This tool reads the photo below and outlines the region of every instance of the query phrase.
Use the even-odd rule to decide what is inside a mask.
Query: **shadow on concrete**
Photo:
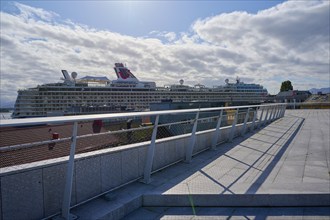
[[[251,132],[247,133],[243,136],[235,137],[232,142],[223,143],[217,146],[216,150],[211,150],[210,148],[201,153],[194,155],[190,163],[186,163],[182,161],[176,164],[165,169],[161,170],[157,172],[152,175],[152,179],[156,181],[149,183],[152,185],[157,185],[160,183],[156,180],[165,176],[168,181],[163,185],[157,189],[157,193],[161,194],[165,192],[181,182],[186,180],[189,176],[193,175],[197,171],[204,175],[207,175],[209,179],[222,187],[225,187],[221,183],[207,174],[201,169],[205,168],[209,164],[216,160],[221,156],[225,155],[229,151],[231,150],[241,142],[249,138],[255,134],[259,130],[255,130],[255,132]],[[229,191],[229,189],[226,190]]]
[[[260,187],[265,181],[273,169],[279,161],[290,144],[300,130],[301,126],[302,126],[305,119],[303,118],[298,118],[302,120],[297,120],[296,123],[300,123],[299,124],[297,128],[284,144],[281,148],[276,154],[273,159],[270,163],[262,173],[250,187],[246,192],[246,193],[253,194],[257,192]],[[264,153],[267,153],[278,141],[277,141]],[[278,139],[279,140],[285,135],[286,135],[286,132]],[[294,124],[286,131],[288,131],[296,124]]]
[[[158,188],[157,193],[163,194],[168,190],[185,180],[194,173],[198,172],[206,177],[211,181],[222,187],[224,189],[218,194],[227,194],[225,193],[235,194],[235,192],[229,189],[234,185],[252,169],[260,171],[262,173],[246,192],[249,194],[255,194],[264,181],[265,181],[296,135],[304,121],[303,119],[299,118],[288,127],[279,126],[278,128],[274,127],[277,125],[271,124],[261,129],[272,132],[275,135],[263,134],[264,135],[268,135],[272,138],[277,138],[276,142],[267,142],[254,137],[253,136],[257,133],[251,132],[242,137],[235,138],[232,143],[227,143],[217,147],[217,151],[207,151],[200,154],[195,157],[190,164],[178,164],[174,167],[170,167],[164,170],[154,174],[156,178],[158,175],[163,175],[167,173],[170,177],[172,173],[171,181]],[[208,165],[221,156],[224,156],[248,167],[241,174],[228,185],[226,186],[203,170]],[[232,150],[235,146],[239,146],[258,151],[261,155],[251,164],[246,163],[227,154],[228,151]],[[240,144],[247,139],[249,139],[272,145],[263,151]],[[255,166],[263,159],[265,155],[269,155],[276,156],[263,172]],[[280,149],[275,155],[269,153],[275,145],[279,145],[278,142],[284,140],[286,141]],[[292,128],[298,124],[295,123],[300,123],[288,139],[284,138]],[[180,171],[177,177],[173,178],[173,173]],[[276,133],[281,133],[281,135],[276,136]]]
[[[223,194],[229,191],[233,194],[236,194],[229,190],[235,183],[236,183],[246,174],[252,169],[256,169],[257,170],[262,171],[262,175],[257,179],[247,191],[246,193],[252,194],[256,193],[261,184],[265,181],[281,157],[296,135],[299,130],[301,126],[303,121],[301,121],[299,126],[298,127],[286,142],[281,148],[280,150],[275,156],[273,160],[267,167],[264,171],[261,170],[255,167],[255,166],[278,142],[280,140],[290,131],[295,124],[295,123],[288,128],[283,135],[280,136],[276,142],[272,142],[272,145],[265,151],[261,151],[262,153],[251,165],[244,162],[240,160],[234,158],[228,155],[224,154],[224,156],[228,157],[234,160],[247,166],[249,167],[229,185],[226,187],[224,187],[220,182],[216,182],[225,188],[225,190],[224,190],[219,194]],[[212,178],[204,172],[200,171],[202,173],[210,178]],[[270,129],[272,132],[276,132],[276,130],[272,129]],[[270,128],[266,126],[265,130],[269,129]],[[240,144],[239,144],[239,146],[245,146]],[[260,183],[259,185],[256,183]]]

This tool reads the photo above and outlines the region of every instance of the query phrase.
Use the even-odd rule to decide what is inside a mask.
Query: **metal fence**
[[[330,109],[330,103],[329,101],[319,102],[314,101],[310,101],[308,102],[293,102],[287,103],[287,109]]]
[[[196,132],[213,129],[212,148],[216,148],[221,132],[221,127],[231,126],[228,141],[232,141],[238,124],[242,125],[241,136],[247,132],[247,124],[251,123],[250,130],[260,127],[284,115],[286,104],[262,105],[193,109],[146,112],[122,113],[76,116],[37,118],[23,119],[1,120],[0,125],[0,168],[16,166],[23,166],[38,161],[43,161],[60,157],[69,156],[64,195],[62,206],[62,217],[69,219],[70,204],[72,189],[72,181],[75,155],[82,153],[148,141],[150,144],[147,150],[143,179],[144,183],[149,183],[151,173],[156,141],[163,138],[174,137],[186,134],[191,134],[190,141],[185,153],[185,162],[191,162],[193,150],[196,140]]]

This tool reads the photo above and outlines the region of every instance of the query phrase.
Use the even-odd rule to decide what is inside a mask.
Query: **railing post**
[[[232,142],[236,128],[236,126],[238,118],[238,113],[239,109],[237,107],[237,110],[236,110],[232,126],[230,134],[228,141],[231,142]]]
[[[276,105],[276,109],[273,119],[274,120],[278,119],[277,118],[278,113],[279,109],[279,107],[280,106]]]
[[[286,109],[286,105],[287,104],[283,105],[283,109],[281,115],[281,117],[284,117]]]
[[[217,123],[216,129],[214,134],[213,136],[212,145],[211,149],[215,150],[216,149],[216,145],[219,138],[220,136],[221,138],[221,132],[220,128],[222,120],[223,113],[223,109],[222,109],[219,116]]]
[[[271,116],[272,116],[270,120],[271,122],[275,120],[274,119],[276,115],[277,110],[277,106],[276,105],[273,107],[273,111]]]
[[[267,120],[269,112],[269,105],[267,108],[266,115],[263,121],[262,125],[264,126],[267,122]]]
[[[279,105],[279,111],[277,117],[278,118],[282,117],[281,116],[282,111],[283,107],[283,103],[282,105]]]
[[[262,119],[265,107],[262,107],[262,111],[260,117],[258,121],[258,130],[260,128],[262,123],[263,123],[263,120]]]
[[[283,109],[283,105],[281,105],[279,110],[278,117],[279,118],[283,117],[282,116],[281,117]]]
[[[78,122],[76,120],[73,125],[73,131],[71,139],[71,144],[70,153],[67,170],[66,176],[66,180],[64,192],[62,207],[62,217],[67,220],[71,219],[72,217],[70,213],[71,196],[72,192],[73,173],[74,169],[74,162],[76,143]]]
[[[248,108],[244,121],[243,128],[241,134],[243,137],[246,132],[246,128],[248,119],[249,118],[250,108]]]
[[[274,121],[276,119],[276,115],[278,110],[278,106],[276,104],[274,107],[274,112],[273,112],[271,121]]]
[[[274,106],[270,106],[270,112],[267,122],[268,123],[272,122],[271,121],[272,116],[274,112]]]
[[[255,128],[255,123],[257,114],[257,110],[258,106],[254,112],[253,110],[254,117],[253,115],[253,120],[250,131],[253,131]]]
[[[270,111],[270,113],[267,123],[271,123],[272,122],[271,118],[272,120],[272,116],[274,113],[274,109],[275,111],[274,106],[269,107],[271,108]]]
[[[279,109],[277,104],[275,107],[275,109],[274,114],[272,120],[273,121],[277,119],[277,114]]]
[[[150,179],[152,168],[154,156],[155,147],[155,143],[157,135],[157,132],[159,120],[159,115],[157,115],[155,121],[155,123],[153,129],[151,140],[151,142],[148,148],[146,162],[144,170],[144,179],[141,181],[147,184],[150,183],[151,179]]]
[[[186,149],[186,156],[185,161],[186,163],[190,163],[191,161],[193,151],[196,139],[196,133],[198,121],[199,115],[199,110],[196,115],[196,116],[193,127],[190,140],[189,144]]]
[[[268,125],[271,121],[272,115],[274,112],[274,106],[270,106],[270,111],[269,118],[267,119],[267,123]]]

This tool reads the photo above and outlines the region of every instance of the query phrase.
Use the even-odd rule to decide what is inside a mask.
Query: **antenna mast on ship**
[[[237,75],[236,79],[236,83],[239,84],[240,83],[240,79]]]

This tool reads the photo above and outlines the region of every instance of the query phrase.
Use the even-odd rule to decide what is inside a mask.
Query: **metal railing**
[[[329,101],[319,102],[309,101],[311,102],[294,102],[296,101],[287,103],[287,108],[290,109],[330,109],[330,103]]]
[[[185,162],[189,163],[192,159],[193,152],[196,141],[196,133],[200,131],[213,129],[212,144],[211,149],[216,149],[217,143],[221,135],[221,127],[230,126],[230,130],[228,141],[232,142],[238,123],[242,126],[240,135],[244,135],[247,131],[247,124],[250,123],[250,130],[253,130],[284,116],[286,104],[282,103],[278,104],[242,106],[194,109],[145,112],[118,113],[91,115],[37,118],[0,120],[0,127],[1,131],[23,129],[29,126],[33,126],[33,129],[38,129],[40,125],[44,129],[53,126],[60,124],[70,125],[72,132],[69,137],[59,138],[23,143],[17,143],[4,146],[0,146],[0,151],[1,155],[9,154],[22,150],[33,149],[42,146],[47,146],[50,151],[56,146],[60,147],[62,143],[66,143],[70,142],[70,149],[67,169],[65,186],[61,212],[62,218],[69,219],[73,177],[76,149],[83,146],[81,140],[89,140],[95,138],[99,145],[95,147],[87,146],[92,150],[99,150],[99,149],[149,141],[151,142],[147,148],[147,153],[143,176],[143,183],[149,183],[153,164],[156,140],[169,137],[173,137],[191,133],[188,146],[185,152]],[[78,134],[79,129],[86,128],[86,125],[93,127],[93,133]],[[12,166],[14,164],[0,164],[0,167]],[[143,123],[144,118],[148,118],[148,123]],[[103,143],[101,137],[107,137]],[[101,132],[101,127],[108,127]],[[22,162],[27,162],[24,157]],[[10,138],[6,136],[2,140]],[[82,152],[87,152],[84,148]],[[126,125],[126,129],[122,128]]]

